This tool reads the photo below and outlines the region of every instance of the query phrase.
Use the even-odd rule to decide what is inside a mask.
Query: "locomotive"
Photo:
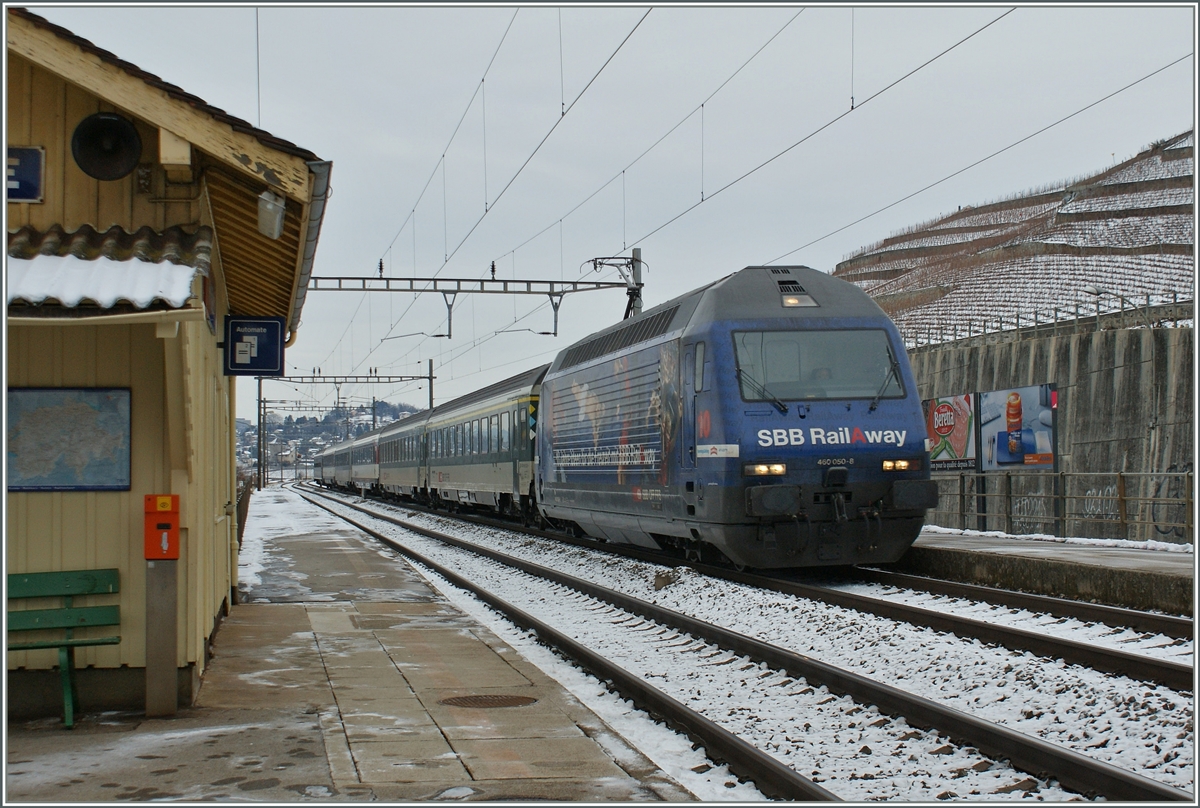
[[[322,453],[315,475],[322,483],[455,508],[476,507],[536,520],[600,540],[680,553],[689,559],[727,561],[738,568],[806,567],[895,562],[917,538],[927,510],[937,505],[919,396],[898,329],[872,299],[852,284],[803,266],[748,267],[569,345],[550,363],[382,428]]]

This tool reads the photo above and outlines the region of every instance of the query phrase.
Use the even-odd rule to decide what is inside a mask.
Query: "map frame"
[[[7,454],[14,452],[11,439],[7,441],[6,466],[7,492],[130,491],[132,486],[132,389],[128,387],[9,387],[6,391],[6,436],[10,435],[11,421],[15,409],[25,409],[8,406],[8,397],[17,398],[60,394],[65,398],[69,395],[102,412],[101,408],[94,405],[109,402],[115,397],[123,403],[125,418],[119,425],[122,440],[127,450],[123,479],[111,484],[97,483],[86,483],[66,485],[56,483],[36,484],[14,484],[10,467],[14,459]]]

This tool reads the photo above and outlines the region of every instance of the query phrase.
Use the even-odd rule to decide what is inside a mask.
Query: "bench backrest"
[[[8,612],[8,631],[28,631],[50,629],[73,629],[94,626],[111,626],[120,624],[120,608],[116,605],[73,607],[72,599],[77,596],[114,593],[119,592],[119,569],[102,569],[29,573],[12,573],[7,576],[8,599],[64,597],[62,607]]]
[[[50,629],[74,629],[95,626],[109,626],[120,625],[120,612],[118,605],[81,607],[17,611],[8,613],[8,631],[28,631]]]
[[[111,569],[62,571],[31,573],[12,573],[7,576],[7,599],[24,598],[74,596],[114,593],[119,592],[119,569]]]

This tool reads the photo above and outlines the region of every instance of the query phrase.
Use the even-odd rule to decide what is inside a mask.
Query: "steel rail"
[[[830,690],[876,706],[882,712],[899,716],[915,727],[936,729],[959,743],[971,745],[1041,779],[1057,779],[1061,784],[1086,796],[1101,796],[1114,800],[1195,801],[1191,794],[1138,774],[984,720],[822,662],[661,607],[542,566],[516,558],[346,502],[339,504],[418,534],[441,541],[576,590],[649,619],[693,635],[731,651],[754,658]],[[392,541],[319,503],[315,503],[391,545]]]
[[[1194,622],[1192,618],[1146,612],[1124,608],[946,580],[900,573],[870,567],[856,567],[854,575],[869,581],[950,596],[959,597],[1081,620],[1160,634],[1181,639],[1194,638]]]
[[[672,566],[686,565],[713,577],[875,615],[1000,646],[1088,667],[1098,671],[1163,685],[1181,691],[1192,692],[1194,688],[1194,670],[1192,666],[991,623],[919,607],[841,591],[829,587],[787,580],[770,574],[741,572],[718,566],[688,561],[643,549],[579,538],[472,515],[431,512],[437,515],[514,531],[649,562]],[[412,510],[425,510],[404,504]]]
[[[827,587],[798,583],[743,573],[720,571],[720,575],[727,579],[873,614],[1006,647],[1085,666],[1099,671],[1164,685],[1173,689],[1189,692],[1194,689],[1194,670],[1192,666],[1000,625],[919,607],[841,591]]]
[[[794,801],[837,801],[841,799],[788,766],[569,637],[432,560],[359,522],[333,510],[302,493],[301,496],[420,564],[429,568],[453,584],[471,593],[499,611],[519,626],[530,630],[602,680],[612,682],[616,689],[640,707],[703,745],[710,758],[727,763],[732,769],[753,782],[766,795]],[[400,522],[347,503],[338,503],[385,521]],[[406,524],[405,529],[423,532]]]

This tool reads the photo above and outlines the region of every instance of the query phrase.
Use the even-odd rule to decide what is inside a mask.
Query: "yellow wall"
[[[7,203],[8,227],[14,231],[27,224],[43,230],[57,223],[69,233],[88,223],[101,232],[116,224],[130,232],[147,225],[159,231],[173,225],[199,224],[196,184],[167,184],[164,170],[158,164],[158,129],[132,116],[142,142],[141,164],[153,167],[150,193],[137,193],[137,170],[121,180],[102,182],[89,177],[75,164],[70,147],[71,136],[79,122],[90,114],[103,111],[121,111],[15,54],[9,52],[7,136],[9,146],[45,147],[45,202],[39,204]]]
[[[181,499],[181,557],[179,563],[178,664],[203,666],[205,642],[236,584],[236,515],[226,516],[226,504],[235,501],[231,380],[222,375],[222,354],[204,320],[181,323],[178,336],[159,339],[154,325],[8,325],[8,387],[128,387],[132,390],[131,490],[127,492],[7,492],[6,572],[115,567],[121,572],[121,595],[91,598],[92,603],[120,602],[121,645],[77,649],[77,668],[145,665],[145,561],[143,555],[143,495],[175,492]],[[87,223],[102,231],[117,224],[130,233],[145,225],[159,231],[176,224],[190,231],[213,221],[200,183],[169,184],[158,161],[158,130],[134,118],[143,142],[142,162],[152,169],[152,192],[137,193],[137,171],[119,181],[99,182],[84,175],[70,155],[70,135],[83,116],[112,107],[10,52],[8,82],[8,140],[12,146],[42,146],[47,150],[44,204],[7,204],[11,231],[28,224],[42,230],[59,223],[68,233]],[[9,654],[8,667],[49,668],[58,662],[54,650]],[[220,257],[215,246],[212,257],[217,333],[227,306]],[[192,287],[197,300],[202,290],[199,276]]]

